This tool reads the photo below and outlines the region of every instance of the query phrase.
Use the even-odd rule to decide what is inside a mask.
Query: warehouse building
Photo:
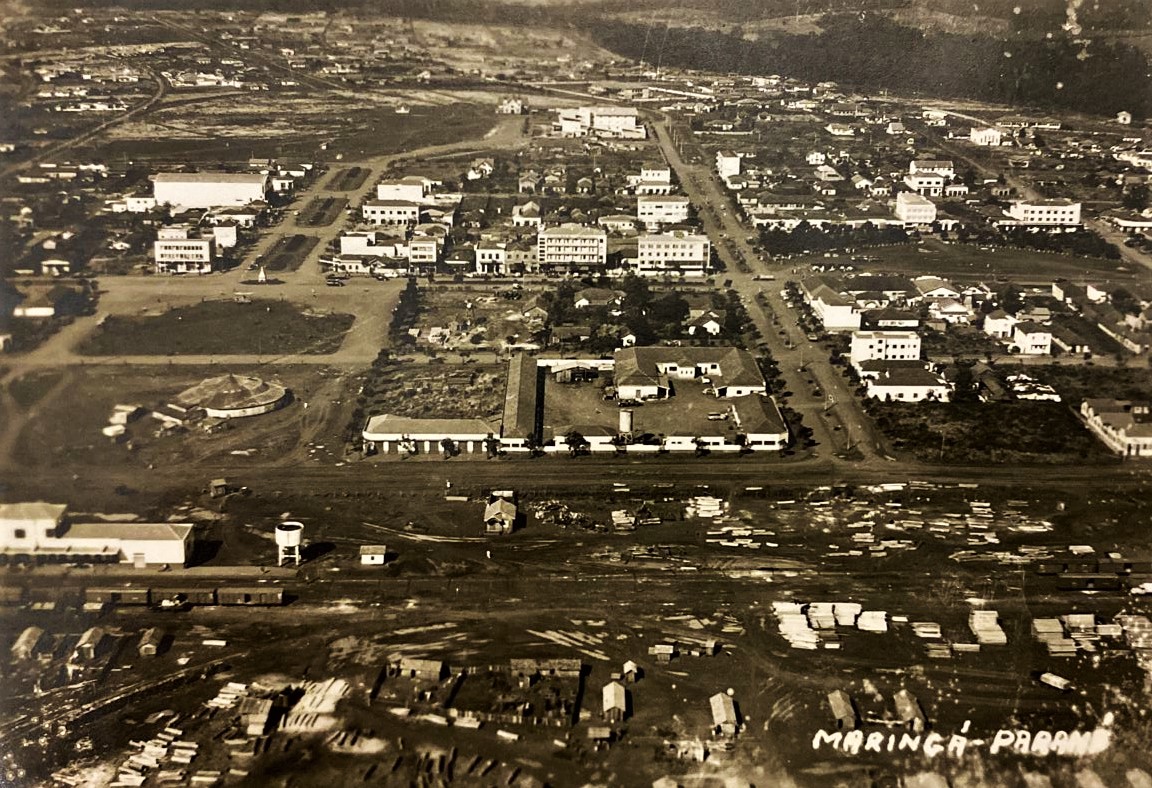
[[[0,504],[0,556],[6,563],[32,559],[52,563],[132,562],[138,565],[163,564],[183,566],[190,556],[193,542],[193,525],[183,523],[148,523],[113,521],[75,522],[68,514],[66,505],[41,502]]]
[[[167,205],[178,211],[197,208],[211,208],[227,206],[242,206],[253,202],[265,200],[269,191],[269,180],[267,174],[255,173],[237,173],[204,172],[200,173],[158,173],[152,177],[156,205]]]

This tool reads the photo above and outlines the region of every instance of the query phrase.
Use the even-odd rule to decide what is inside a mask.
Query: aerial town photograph
[[[0,788],[273,787],[754,788],[1152,788],[1152,7],[1147,0],[416,0],[0,0]]]

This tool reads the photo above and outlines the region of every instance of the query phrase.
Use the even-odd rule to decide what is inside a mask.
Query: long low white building
[[[45,560],[55,563],[104,561],[183,566],[190,556],[193,542],[193,525],[186,523],[152,523],[113,521],[94,521],[79,522],[68,516],[67,505],[42,502],[0,504],[0,555],[10,561],[24,559]]]
[[[453,444],[453,449],[470,453],[485,451],[484,441],[499,436],[499,429],[494,429],[481,419],[435,419],[411,418],[389,414],[370,417],[362,433],[364,441],[371,444],[381,453],[387,453],[394,445],[399,451],[411,453],[435,453],[442,450],[442,442],[447,439]]]

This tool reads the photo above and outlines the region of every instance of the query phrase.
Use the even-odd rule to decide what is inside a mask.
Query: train
[[[89,587],[84,590],[84,603],[131,606],[149,606],[165,609],[184,609],[194,606],[283,606],[286,602],[286,596],[283,588],[275,586],[222,586],[213,588],[170,586],[142,588],[114,586],[110,587]]]
[[[1039,562],[1035,568],[1036,573],[1043,576],[1055,576],[1057,590],[1068,591],[1093,591],[1124,592],[1133,586],[1140,586],[1142,578],[1146,578],[1152,571],[1152,561],[1137,561],[1118,558],[1098,558],[1083,556],[1071,556],[1066,558],[1056,558]]]

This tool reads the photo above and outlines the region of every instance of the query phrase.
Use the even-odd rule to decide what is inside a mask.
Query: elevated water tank
[[[296,521],[284,521],[275,527],[275,540],[278,547],[278,566],[282,566],[286,560],[293,559],[297,567],[300,562],[300,549],[303,531],[303,524]]]
[[[631,434],[633,430],[634,414],[633,410],[629,409],[621,409],[619,415],[619,432],[622,434]]]
[[[286,521],[277,525],[275,531],[275,537],[277,545],[284,547],[299,547],[302,539],[303,524],[295,521]]]

